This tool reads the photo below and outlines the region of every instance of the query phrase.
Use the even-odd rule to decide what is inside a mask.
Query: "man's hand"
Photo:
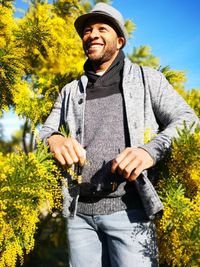
[[[129,147],[122,151],[113,161],[111,170],[113,174],[117,170],[121,176],[122,175],[127,179],[130,181],[134,181],[140,175],[142,171],[149,168],[153,166],[154,162],[152,158],[148,152],[141,148],[133,148]]]
[[[50,150],[54,155],[54,156],[58,161],[60,163],[63,165],[67,165],[70,166],[75,163],[79,163],[82,167],[84,165],[86,158],[86,152],[84,148],[77,141],[77,140],[71,137],[64,137],[61,135],[52,135],[48,140],[48,145],[49,143]]]

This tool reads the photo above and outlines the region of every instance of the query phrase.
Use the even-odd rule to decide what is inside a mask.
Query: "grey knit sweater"
[[[99,77],[90,69],[89,62],[86,64],[85,70],[89,80],[88,85],[86,90],[87,94],[85,110],[84,145],[87,152],[87,159],[88,163],[84,166],[82,174],[83,178],[83,182],[80,186],[80,195],[78,205],[78,212],[91,215],[98,214],[106,214],[125,209],[142,209],[142,204],[137,191],[133,183],[128,182],[121,176],[117,173],[113,174],[111,172],[112,159],[116,158],[119,152],[123,151],[125,147],[130,146],[126,117],[121,84],[124,58],[124,54],[120,52],[109,69],[105,72],[103,76]]]

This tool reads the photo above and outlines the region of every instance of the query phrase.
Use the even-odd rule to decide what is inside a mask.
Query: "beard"
[[[105,45],[100,50],[99,52],[98,49],[86,48],[90,46],[86,44],[83,47],[86,55],[92,64],[98,66],[106,62],[108,62],[114,58],[115,58],[116,54],[118,54],[118,50],[114,44],[108,43]]]

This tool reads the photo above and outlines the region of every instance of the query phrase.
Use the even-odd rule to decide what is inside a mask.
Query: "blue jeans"
[[[68,243],[70,267],[148,267],[154,267],[158,266],[156,237],[155,232],[155,224],[151,221],[147,221],[142,213],[137,210],[132,210],[130,211],[122,211],[107,215],[95,215],[91,216],[89,215],[77,214],[74,219],[68,219],[67,227],[68,231]]]

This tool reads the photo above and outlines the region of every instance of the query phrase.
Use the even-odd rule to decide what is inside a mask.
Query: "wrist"
[[[56,138],[63,137],[64,139],[64,135],[62,133],[58,132],[55,132],[51,134],[47,139],[47,144],[50,145],[51,140],[54,141],[52,140],[56,140]]]

